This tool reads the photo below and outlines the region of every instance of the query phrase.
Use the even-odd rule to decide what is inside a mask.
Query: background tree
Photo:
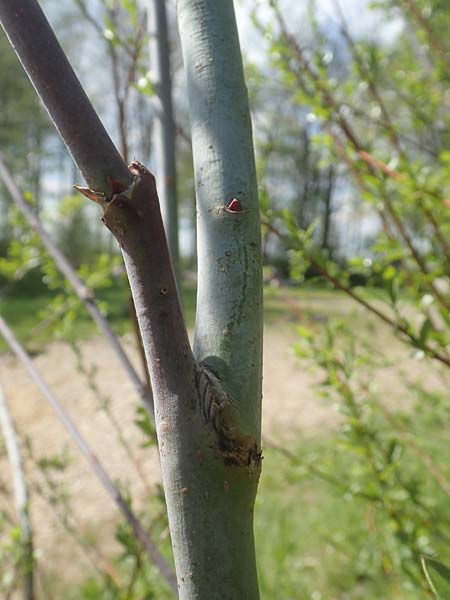
[[[150,79],[154,94],[152,101],[154,111],[153,140],[153,152],[155,164],[155,173],[163,218],[173,266],[176,274],[179,279],[178,204],[176,170],[176,134],[172,103],[172,81],[170,60],[171,58],[166,4],[165,0],[150,0],[147,7],[150,63]]]

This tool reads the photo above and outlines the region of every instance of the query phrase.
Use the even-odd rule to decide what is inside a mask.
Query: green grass
[[[288,448],[295,460],[276,449],[266,449],[264,453],[264,466],[256,503],[255,530],[259,579],[262,600],[422,600],[428,597],[422,590],[409,584],[401,570],[397,572],[384,569],[383,556],[388,538],[392,535],[390,522],[377,512],[376,507],[351,495],[345,495],[334,486],[309,474],[303,467],[307,456],[316,456],[319,465],[330,458],[335,464],[335,475],[344,481],[352,460],[351,453],[338,448],[336,434],[331,433],[317,438],[300,437]],[[93,599],[118,600],[118,596],[107,589],[98,576],[92,576],[76,589],[65,590],[62,579],[58,592],[71,600],[88,600]],[[141,593],[136,596],[170,600],[171,596],[162,584],[154,568],[147,569],[138,587]],[[412,469],[420,481],[425,479],[422,465],[412,455],[407,458],[408,469]],[[133,561],[126,561],[117,566],[125,583],[131,577]],[[439,514],[445,516],[448,504],[443,495],[434,495]],[[164,551],[169,551],[167,538],[164,543]],[[148,595],[150,587],[153,595]]]
[[[337,297],[336,292],[322,289],[304,289],[288,288],[278,289],[266,288],[264,292],[266,325],[292,322],[298,319],[300,313],[304,316],[312,315],[320,319],[333,313],[333,305]],[[42,315],[53,296],[49,293],[32,296],[10,294],[0,299],[0,312],[18,337],[30,350],[41,351],[44,346],[55,338],[52,326],[41,328]],[[121,335],[131,330],[129,307],[129,290],[124,280],[120,280],[110,287],[97,292],[97,300],[105,307],[108,320],[115,331]],[[192,328],[195,320],[196,291],[193,285],[184,285],[181,292],[183,308],[188,327]],[[78,338],[84,339],[97,334],[98,330],[86,311],[82,311],[80,317],[77,321],[75,330]],[[0,339],[0,352],[6,351],[6,344]],[[34,333],[37,326],[38,334]],[[320,300],[320,306],[316,305]]]
[[[423,596],[420,591],[409,590],[399,586],[398,592],[394,575],[389,579],[384,576],[379,561],[378,543],[380,536],[375,533],[369,534],[370,510],[363,502],[351,497],[346,498],[340,491],[328,483],[304,474],[300,466],[296,465],[277,451],[271,450],[265,452],[264,465],[256,506],[256,528],[255,532],[261,593],[262,600],[335,600],[420,600]],[[318,440],[301,440],[301,448],[293,451],[301,457],[311,452],[319,455],[332,453],[335,440],[331,437]]]
[[[55,339],[55,335],[51,325],[41,329],[42,314],[54,296],[49,292],[45,294],[33,296],[16,295],[12,294],[5,296],[0,300],[0,313],[12,329],[18,338],[31,352],[40,352],[44,346]],[[112,327],[118,334],[122,335],[131,330],[129,302],[130,295],[128,287],[123,280],[117,282],[111,287],[98,291],[96,297],[101,306],[106,308],[106,315]],[[98,329],[86,311],[82,311],[74,329],[77,337],[82,340],[98,334]],[[182,301],[185,316],[188,326],[193,326],[195,313],[195,289],[191,286],[185,286],[182,291]],[[6,351],[7,347],[3,339],[0,339],[0,352]],[[38,334],[34,332],[38,327]]]
[[[377,520],[377,508],[353,496],[344,495],[334,486],[307,473],[303,466],[305,456],[315,455],[319,464],[327,457],[336,461],[336,475],[345,481],[354,460],[352,453],[338,448],[335,432],[329,432],[318,438],[300,436],[288,448],[298,459],[294,461],[275,449],[265,449],[263,472],[257,499],[255,532],[262,600],[419,600],[424,597],[423,592],[405,587],[404,580],[395,573],[384,571],[382,549],[391,524],[387,521]],[[370,321],[365,314],[355,313],[355,305],[342,294],[323,288],[265,288],[265,325],[290,328],[298,322],[309,321],[320,322],[338,316],[351,320],[352,325],[370,329]],[[450,452],[444,450],[449,412],[443,398],[431,396],[421,399],[421,409],[407,427],[417,426],[416,440],[444,465],[450,465]],[[40,320],[39,314],[46,306],[52,296],[43,295],[30,298],[10,296],[1,300],[0,311],[22,341],[31,342],[31,332]],[[120,335],[130,330],[127,287],[123,284],[101,291],[98,299],[107,306],[108,320]],[[82,587],[64,591],[67,598],[85,600],[92,598],[116,598],[102,588],[102,583],[94,576],[86,580]],[[195,288],[187,285],[181,292],[188,327],[193,327],[195,312]],[[431,487],[430,494],[438,516],[448,513],[448,498]],[[408,454],[405,464],[405,472],[417,473],[418,482],[424,478],[424,467],[414,454]],[[77,334],[82,338],[97,334],[95,326],[85,313],[77,324]],[[33,347],[40,349],[54,338],[51,329],[42,331],[37,339],[33,338]],[[155,598],[170,598],[169,594],[159,587],[157,574],[152,572],[149,577],[155,587]],[[129,567],[121,565],[126,581],[132,569],[131,562]],[[365,289],[365,298],[376,298],[379,294]]]

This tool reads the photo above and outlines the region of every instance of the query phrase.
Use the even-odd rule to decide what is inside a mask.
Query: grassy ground
[[[54,334],[51,326],[41,327],[42,322],[48,318],[47,308],[54,295],[50,292],[39,295],[28,296],[11,293],[0,298],[0,313],[13,329],[19,339],[25,343],[30,343],[32,347],[41,349],[46,344],[54,340]],[[123,279],[117,279],[111,287],[96,292],[97,301],[105,308],[108,320],[115,331],[121,335],[131,330],[129,307],[129,288]],[[195,313],[195,290],[193,286],[184,286],[182,293],[182,299],[186,318],[189,325],[193,324]],[[97,334],[96,326],[85,311],[81,311],[80,316],[77,320],[76,333],[81,340]],[[0,352],[6,351],[6,346],[4,341],[0,339]]]
[[[400,568],[398,572],[383,567],[383,554],[386,549],[386,535],[389,531],[389,525],[379,526],[383,519],[376,516],[373,506],[353,497],[343,497],[342,493],[325,482],[306,476],[301,467],[302,457],[313,452],[319,455],[329,455],[336,440],[332,435],[328,438],[298,440],[298,447],[291,448],[292,455],[299,457],[296,463],[276,450],[265,450],[264,468],[257,499],[255,531],[261,596],[262,600],[420,600],[431,597],[421,587],[411,585]],[[106,592],[94,577],[65,596],[70,600],[117,599],[113,592]],[[154,597],[160,600],[170,600],[171,596],[162,584],[153,569],[146,574],[146,582],[151,582],[153,596],[140,595],[138,585],[132,598]],[[345,470],[349,468],[349,455],[338,460],[339,475],[345,478]],[[436,492],[435,497],[444,515],[448,507],[448,498]],[[423,469],[410,457],[410,468],[417,472],[418,480],[424,480]],[[121,572],[126,582],[130,577],[131,569],[125,569],[122,562]],[[167,539],[164,549],[169,552]]]
[[[262,600],[391,600],[418,600],[426,596],[423,592],[405,587],[403,576],[384,567],[382,549],[391,524],[379,519],[377,506],[363,502],[305,471],[303,464],[304,457],[316,456],[319,465],[325,457],[335,459],[336,473],[345,481],[355,460],[350,451],[339,446],[335,428],[326,426],[314,432],[299,424],[298,432],[286,441],[275,441],[294,456],[293,460],[277,449],[265,448],[264,466],[256,508],[256,537]],[[318,328],[332,316],[338,316],[351,325],[358,334],[368,337],[378,336],[380,345],[389,353],[399,351],[399,343],[388,332],[356,309],[343,295],[324,289],[266,288],[265,293],[265,311],[267,342],[270,350],[274,333],[285,336],[286,346],[292,345],[296,325],[307,322],[317,324]],[[41,318],[40,313],[48,303],[49,296],[27,298],[11,296],[0,301],[0,311],[21,338],[43,353],[41,364],[45,368],[46,345],[52,338],[51,329],[43,329],[36,340],[32,333]],[[434,399],[430,396],[421,413],[416,414],[417,438],[444,466],[449,464],[447,451],[443,452],[448,414],[445,395],[437,392]],[[98,598],[107,600],[119,598],[101,585],[98,577],[85,575],[83,584],[64,585],[64,577],[59,578],[55,597],[66,597],[72,600]],[[99,297],[108,306],[108,317],[115,330],[122,334],[130,330],[127,303],[128,293],[125,285],[107,289]],[[183,288],[183,303],[188,324],[192,327],[195,311],[195,294],[192,286]],[[424,467],[415,454],[409,454],[404,468],[415,473],[419,482],[424,478]],[[96,331],[86,315],[78,321],[76,330],[81,340],[90,338]],[[446,514],[449,499],[439,491],[432,492],[437,518]],[[171,596],[157,583],[157,576],[153,571],[149,579],[155,582],[155,596],[139,595],[138,587],[130,598],[153,597],[163,600]],[[125,560],[119,567],[126,583],[133,574],[132,562]],[[298,361],[298,388],[305,386],[305,365]],[[62,381],[68,399],[71,393],[66,373],[51,374]],[[73,392],[77,408],[82,413],[83,396],[77,388]],[[280,402],[282,409],[285,398],[276,398],[276,389],[271,402]],[[97,537],[98,533],[92,523],[90,535]],[[393,375],[398,389],[399,369]],[[405,395],[413,392],[403,387],[400,393]],[[272,377],[280,370],[280,365],[273,368]],[[50,351],[47,363],[55,364]],[[367,290],[365,294],[375,297],[376,293]],[[321,401],[318,389],[316,399],[317,405]],[[60,349],[51,351],[62,357]],[[93,356],[98,354],[98,349],[92,349]],[[49,431],[46,421],[43,429]],[[164,543],[168,552],[168,539]]]
[[[412,584],[399,565],[396,571],[387,566],[387,550],[390,544],[396,542],[393,535],[393,525],[375,505],[343,493],[333,485],[305,474],[299,464],[294,464],[277,451],[265,451],[265,463],[256,508],[256,535],[261,593],[263,599],[284,600],[419,600],[429,597],[419,585]],[[317,453],[317,462],[321,463],[321,456],[337,452],[336,439],[332,436],[319,440],[306,439],[301,447],[292,449],[299,458],[312,452]],[[336,474],[344,481],[351,468],[351,452],[338,456]],[[448,498],[436,489],[434,498],[439,504],[439,513],[443,521],[443,528],[448,529],[448,521],[445,516],[449,506]],[[410,466],[420,481],[424,479],[424,466],[419,464],[414,456],[409,456]],[[405,550],[399,543],[399,553]]]
[[[345,295],[326,288],[274,288],[266,287],[264,291],[265,322],[267,326],[294,323],[303,317],[322,322],[332,316],[348,313],[349,307]],[[55,338],[51,326],[41,327],[43,319],[48,317],[47,306],[54,296],[49,292],[43,294],[26,296],[12,292],[0,298],[0,313],[13,329],[19,339],[25,343],[31,343],[32,347],[40,349]],[[119,279],[110,287],[96,292],[97,299],[106,309],[108,319],[114,330],[122,335],[131,329],[128,305],[129,291],[124,279]],[[189,327],[193,327],[195,316],[196,294],[194,284],[183,285],[181,295],[186,320]],[[77,321],[76,332],[80,339],[85,339],[97,333],[95,325],[87,313],[82,311]],[[4,341],[0,338],[0,352],[7,350]],[[376,296],[377,292],[366,289],[365,294]]]

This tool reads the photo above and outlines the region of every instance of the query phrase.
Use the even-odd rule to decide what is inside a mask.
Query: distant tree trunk
[[[9,462],[12,474],[14,493],[21,533],[22,557],[22,569],[21,573],[24,579],[23,588],[23,596],[24,600],[32,600],[35,598],[34,591],[34,571],[33,540],[32,529],[29,512],[29,500],[27,484],[21,454],[19,441],[17,435],[4,391],[0,385],[0,428],[4,438]]]
[[[332,211],[332,198],[335,180],[335,172],[332,166],[328,169],[326,185],[324,193],[324,204],[322,232],[322,242],[321,244],[322,248],[328,250],[331,257],[332,253],[332,248],[330,244],[330,234]]]
[[[299,205],[299,223],[303,223],[302,208],[308,206],[310,199],[311,177],[310,173],[314,168],[314,164],[311,169],[310,161],[311,163],[311,144],[307,129],[306,128],[301,131],[301,136],[302,152],[300,157],[299,155],[299,160],[296,160],[297,167],[300,173],[303,173],[304,180],[303,189]]]
[[[153,140],[152,148],[155,160],[155,174],[162,215],[169,247],[172,264],[178,280],[179,277],[178,207],[176,176],[176,164],[175,147],[176,133],[172,105],[172,89],[170,59],[170,48],[165,0],[148,0],[148,25],[151,75],[151,79],[154,89],[153,105],[154,109]]]
[[[151,374],[159,448],[179,590],[181,600],[255,600],[259,597],[253,533],[253,512],[261,465],[262,303],[262,278],[259,210],[249,108],[232,0],[178,0],[179,21],[189,92],[199,220],[198,237],[199,280],[194,355],[191,350],[183,318],[161,216],[154,177],[136,161],[126,168],[96,115],[35,0],[1,0],[0,10],[3,26],[90,187],[79,190],[102,206],[104,221],[121,246]]]

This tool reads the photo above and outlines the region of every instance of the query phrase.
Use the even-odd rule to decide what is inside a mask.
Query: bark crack
[[[234,399],[225,391],[219,378],[211,369],[202,364],[198,368],[197,386],[200,408],[206,423],[211,425],[217,437],[219,455],[227,465],[247,468],[250,475],[259,474],[261,466],[262,454],[253,436],[242,431],[239,421],[239,410]]]

